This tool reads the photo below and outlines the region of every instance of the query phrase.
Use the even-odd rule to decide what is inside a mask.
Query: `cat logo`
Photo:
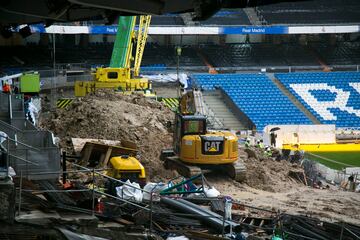
[[[223,152],[224,145],[224,141],[223,137],[215,136],[202,136],[202,154],[209,155],[213,155],[222,154]]]
[[[219,152],[220,150],[220,146],[221,142],[217,141],[218,142],[205,142],[204,147],[205,152]]]

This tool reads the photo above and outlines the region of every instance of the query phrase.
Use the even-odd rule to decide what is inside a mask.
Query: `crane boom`
[[[137,93],[141,93],[148,97],[155,97],[152,87],[151,81],[143,77],[139,77],[139,73],[143,54],[146,43],[151,16],[139,16],[139,24],[136,30],[136,16],[120,16],[110,64],[110,68],[105,68],[101,67],[96,69],[93,81],[75,81],[75,95],[80,97],[93,92],[100,88],[111,88],[129,94],[136,92]],[[135,51],[135,59],[133,56],[133,51],[135,39],[137,43]]]
[[[119,19],[116,37],[114,44],[110,65],[111,68],[130,68],[130,61],[132,53],[132,39],[135,25],[136,17],[134,16],[120,16]]]
[[[139,73],[142,59],[144,50],[146,44],[148,33],[148,31],[151,19],[151,15],[146,15],[148,16],[140,16],[139,23],[139,27],[137,37],[137,43],[135,59],[134,66],[134,77],[139,76]]]

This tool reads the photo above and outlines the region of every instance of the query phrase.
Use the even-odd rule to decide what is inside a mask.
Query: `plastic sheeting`
[[[0,131],[0,144],[1,144],[5,141],[8,136],[5,132]]]
[[[165,240],[188,240],[190,239],[184,236],[177,236],[175,237],[169,237]]]
[[[156,75],[141,75],[144,77],[154,82],[159,82],[163,83],[170,82],[176,82],[178,77],[177,74],[160,74]],[[187,74],[183,73],[180,73],[179,75],[179,79],[180,83],[184,85],[184,88],[188,88],[188,78]]]
[[[159,193],[163,190],[169,187],[169,185],[164,183],[147,183],[144,187],[143,199],[146,200],[150,200],[150,194],[147,192]],[[155,200],[157,200],[156,198]]]
[[[117,196],[126,200],[133,200],[137,202],[142,202],[143,196],[142,190],[140,190],[141,188],[139,184],[134,182],[132,184],[128,179],[126,182],[126,186],[125,184],[116,188]]]

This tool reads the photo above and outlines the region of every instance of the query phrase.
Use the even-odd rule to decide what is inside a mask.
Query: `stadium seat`
[[[337,127],[360,127],[360,93],[353,87],[349,84],[360,84],[360,72],[331,72],[327,73],[321,72],[315,72],[313,73],[297,73],[275,74],[275,77],[280,80],[285,87],[318,119],[322,124],[336,124]],[[331,107],[323,108],[324,104],[330,103],[336,101],[335,107]],[[337,96],[340,91],[345,93],[344,97],[336,100]],[[341,110],[338,106],[344,106]]]
[[[311,121],[278,89],[266,75],[262,74],[219,74],[215,75],[203,74],[193,74],[192,77],[196,85],[205,90],[214,90],[215,84],[221,87],[223,90],[239,109],[249,117],[255,124],[258,130],[262,131],[265,126],[271,124],[311,124]]]

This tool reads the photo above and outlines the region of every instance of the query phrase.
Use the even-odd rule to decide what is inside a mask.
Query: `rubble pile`
[[[174,114],[160,102],[137,95],[125,96],[127,95],[118,94],[108,90],[103,90],[91,95],[89,95],[81,99],[76,99],[71,105],[64,109],[56,109],[55,111],[41,115],[40,126],[51,131],[60,138],[60,146],[68,152],[72,152],[73,147],[71,142],[71,138],[88,138],[131,141],[136,143],[140,152],[139,159],[147,170],[147,175],[153,180],[167,179],[173,177],[174,173],[163,168],[162,163],[159,159],[161,149],[172,147],[172,124],[174,120]]]
[[[263,149],[253,148],[245,149],[247,153],[243,160],[247,168],[246,177],[245,183],[249,186],[258,189],[271,192],[279,192],[288,190],[294,188],[295,186],[299,186],[304,185],[298,181],[294,180],[294,178],[290,177],[289,172],[295,172],[302,171],[302,167],[297,164],[293,164],[285,160],[277,161],[273,159],[275,158],[265,156]]]

